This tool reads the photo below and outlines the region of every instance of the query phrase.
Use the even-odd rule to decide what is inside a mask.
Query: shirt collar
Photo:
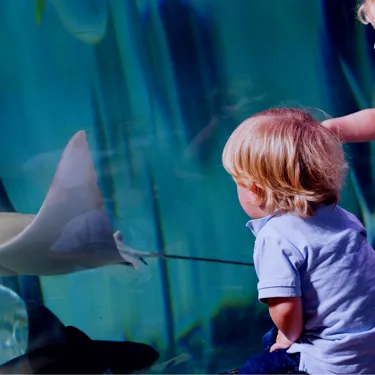
[[[265,217],[248,221],[246,225],[246,227],[250,229],[254,235],[254,236],[258,236],[257,235],[260,231],[273,216],[274,215],[270,215]]]

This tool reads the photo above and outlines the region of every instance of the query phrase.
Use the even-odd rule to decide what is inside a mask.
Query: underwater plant
[[[109,10],[108,1],[106,0],[49,0],[34,0],[36,25],[40,25],[42,21],[48,2],[52,7],[66,30],[77,39],[87,44],[95,44],[100,42],[106,34],[108,21]]]
[[[365,186],[362,187],[357,176],[358,173],[363,173],[363,171],[357,171],[352,167],[349,171],[349,177],[360,208],[363,221],[368,233],[369,242],[373,245],[375,240],[375,209],[366,199],[364,190]],[[352,92],[358,106],[360,110],[374,107],[375,103],[375,93],[374,89],[370,94],[366,94],[355,74],[343,56],[338,56],[342,71]],[[375,142],[369,142],[370,170],[370,178],[373,179],[375,175]],[[367,80],[372,82],[374,80]],[[362,156],[358,155],[356,156],[360,157]]]
[[[40,25],[41,21],[42,20],[45,8],[45,1],[47,0],[34,0],[35,10],[35,16],[37,25]]]
[[[375,33],[371,26],[365,26],[356,19],[356,0],[343,0],[340,4],[331,2],[327,0],[322,1],[325,20],[325,30],[322,42],[324,61],[327,68],[327,89],[329,93],[329,99],[333,104],[337,116],[341,116],[368,108],[373,108],[375,104],[374,75],[373,65],[375,61],[373,48]],[[351,166],[348,175],[351,193],[355,195],[355,200],[358,205],[360,215],[367,230],[369,242],[374,246],[375,240],[375,196],[374,192],[375,174],[375,142],[360,144],[350,144],[346,145]]]

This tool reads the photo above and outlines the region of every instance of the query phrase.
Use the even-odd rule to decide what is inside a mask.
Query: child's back
[[[259,278],[259,298],[276,297],[282,288],[281,295],[285,296],[285,289],[291,289],[291,296],[301,291],[305,322],[303,335],[299,343],[293,344],[289,352],[301,352],[300,370],[310,373],[375,373],[375,253],[366,239],[366,231],[354,215],[337,206],[332,205],[319,208],[315,216],[305,219],[292,214],[264,218],[249,222],[248,225],[257,237],[254,252],[254,257]]]

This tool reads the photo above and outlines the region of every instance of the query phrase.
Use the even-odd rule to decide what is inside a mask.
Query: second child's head
[[[360,5],[357,12],[358,19],[364,24],[371,24],[375,29],[375,0],[363,0]]]
[[[247,119],[236,128],[225,145],[223,153],[223,165],[236,182],[240,204],[247,214],[254,219],[273,214],[293,213],[304,218],[314,215],[316,209],[322,205],[336,204],[339,200],[340,192],[347,167],[341,142],[339,138],[308,113],[298,109],[286,108],[274,108],[256,114]]]

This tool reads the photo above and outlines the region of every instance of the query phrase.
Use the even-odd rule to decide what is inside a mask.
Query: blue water
[[[59,276],[21,276],[1,277],[2,283],[24,299],[45,305],[66,325],[73,325],[95,340],[130,340],[151,345],[160,352],[159,364],[178,356],[171,366],[152,370],[167,373],[217,373],[237,367],[260,347],[260,338],[270,323],[267,311],[257,302],[256,275],[252,266],[230,264],[225,261],[252,262],[253,237],[244,226],[247,219],[237,203],[235,186],[221,165],[221,152],[228,136],[238,123],[252,113],[277,105],[299,105],[320,109],[332,116],[339,116],[373,105],[374,55],[374,30],[355,21],[355,0],[335,1],[272,0],[268,1],[225,0],[1,0],[0,5],[0,169],[2,211],[37,214],[46,196],[62,152],[70,139],[79,129],[86,132],[107,214],[114,230],[122,230],[126,245],[139,250],[177,255],[218,259],[223,263],[181,259],[160,260],[153,258],[136,270],[118,264]],[[358,185],[349,178],[340,203],[363,219],[373,238],[371,213],[374,207],[374,148],[372,144],[348,145],[353,172],[357,177]],[[358,205],[362,194],[368,206]],[[10,350],[8,360],[20,354]]]

